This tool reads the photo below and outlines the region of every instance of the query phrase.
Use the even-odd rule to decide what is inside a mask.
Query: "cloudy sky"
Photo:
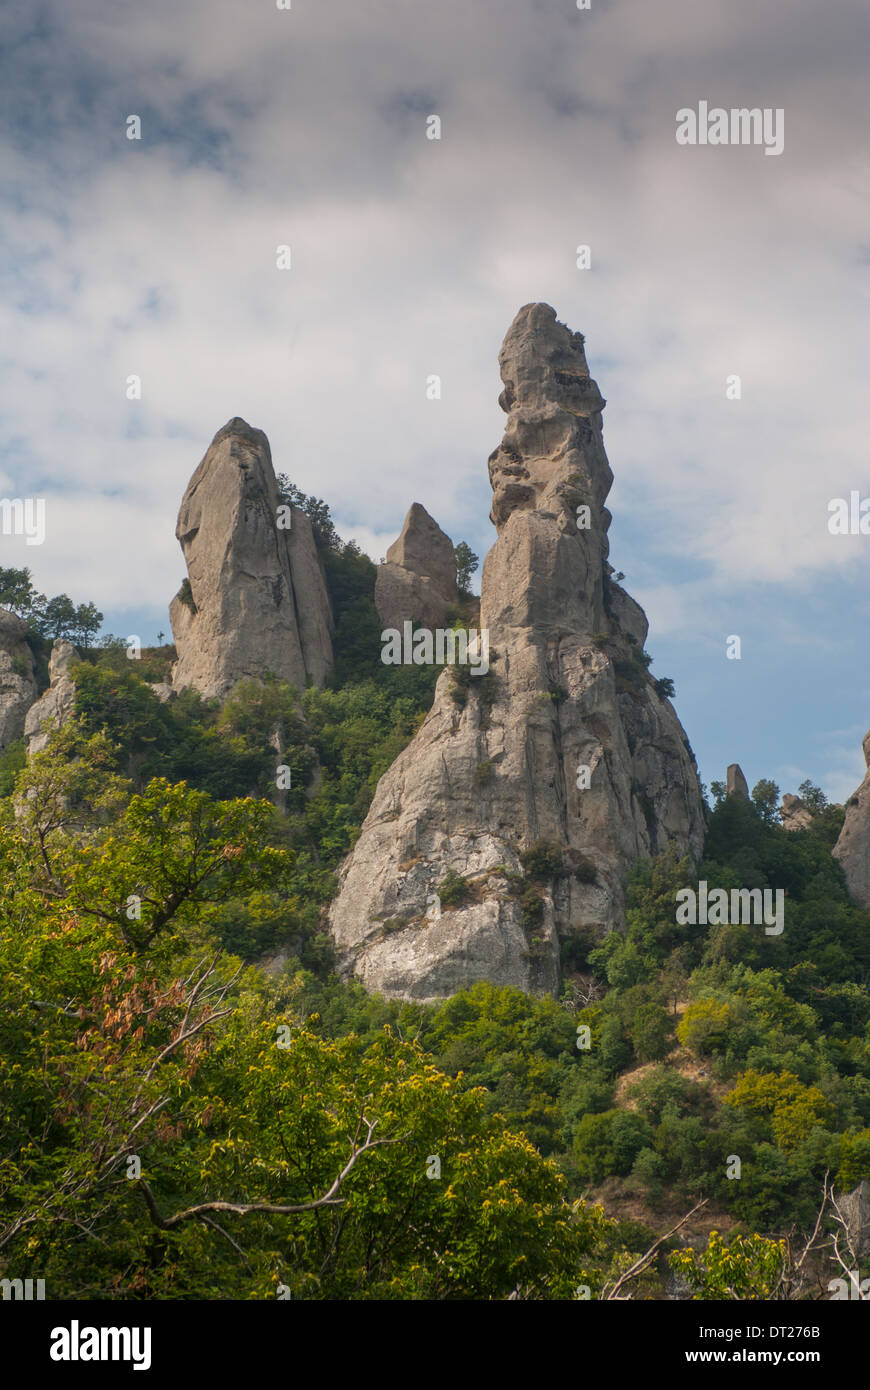
[[[234,414],[267,431],[276,469],[330,502],[340,531],[380,558],[414,499],[482,556],[492,543],[486,460],[503,432],[496,352],[518,307],[542,299],[586,339],[589,365],[606,398],[605,439],[613,472],[611,558],[649,614],[653,673],[675,679],[677,708],[707,782],[739,760],[750,782],[769,775],[790,791],[807,775],[842,800],[864,775],[860,741],[870,722],[870,536],[831,536],[827,523],[831,498],[868,495],[868,53],[870,17],[865,0],[759,0],[735,7],[713,0],[550,0],[296,0],[284,11],[272,0],[6,0],[0,15],[2,62],[0,496],[46,498],[48,535],[42,547],[0,535],[0,565],[29,565],[40,590],[97,602],[111,631],[154,639],[185,570],[173,530],[184,486],[215,431]],[[768,157],[761,146],[678,146],[675,112],[699,104],[784,110],[784,152]],[[442,400],[426,400],[426,377],[442,377]],[[727,636],[741,636],[742,660],[725,659]],[[292,269],[277,269],[276,246],[291,246]],[[142,400],[126,399],[130,375],[142,377]],[[741,400],[726,399],[728,376],[741,377]],[[426,139],[429,116],[440,116],[441,140]],[[590,246],[591,268],[577,269],[577,246]],[[141,118],[141,140],[127,139],[129,116]]]

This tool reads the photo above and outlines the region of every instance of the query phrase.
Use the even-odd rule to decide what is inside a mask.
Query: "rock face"
[[[786,793],[782,796],[781,815],[781,823],[784,829],[791,831],[803,830],[811,826],[813,818],[812,813],[804,801],[795,795]]]
[[[31,650],[25,639],[28,628],[23,620],[8,610],[0,608],[0,751],[23,735],[27,712],[37,698],[38,690],[34,676]]]
[[[849,1245],[856,1255],[862,1257],[870,1253],[870,1182],[862,1180],[854,1190],[837,1198],[837,1205],[846,1225]]]
[[[458,602],[456,566],[453,544],[421,504],[413,503],[406,517],[399,537],[388,549],[385,563],[378,567],[375,590],[375,604],[383,627],[401,629],[406,620],[416,620],[424,627],[435,629],[445,625],[449,609]]]
[[[863,749],[868,771],[861,785],[847,803],[844,825],[833,851],[834,856],[839,859],[844,871],[849,891],[853,899],[863,907],[870,909],[870,731],[863,739]]]
[[[50,687],[30,709],[27,715],[24,730],[29,756],[42,751],[47,744],[51,730],[60,726],[73,714],[75,699],[75,684],[70,673],[71,662],[79,659],[79,654],[74,646],[67,641],[59,639],[54,642],[49,661]],[[52,724],[48,732],[42,728],[44,720],[51,720]]]
[[[240,679],[272,673],[302,688],[308,683],[321,684],[332,666],[332,613],[310,521],[302,511],[292,507],[289,526],[279,527],[277,485],[266,435],[235,417],[217,433],[190,481],[181,504],[176,531],[187,565],[189,582],[170,603],[170,616],[178,657],[173,672],[173,688],[196,687],[204,696],[223,698]]]
[[[490,634],[489,674],[441,673],[432,709],[413,741],[383,776],[355,848],[344,864],[330,918],[340,969],[376,992],[421,1000],[442,998],[480,979],[533,992],[556,992],[560,979],[560,942],[583,929],[598,933],[624,926],[624,880],[632,862],[674,846],[678,853],[699,854],[705,825],[695,761],[673,709],[648,675],[641,655],[648,624],[640,607],[609,577],[606,498],[613,479],[602,443],[602,397],[588,372],[581,335],[558,323],[553,308],[535,303],[520,310],[501,347],[502,407],[509,415],[505,437],[488,461],[498,539],[486,558],[482,580],[481,627]],[[520,855],[536,847],[538,862],[525,875]]]
[[[742,770],[738,764],[731,764],[726,770],[726,796],[741,796],[748,800],[749,796],[748,784]]]

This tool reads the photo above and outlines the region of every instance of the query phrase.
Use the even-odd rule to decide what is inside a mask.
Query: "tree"
[[[642,1149],[652,1147],[653,1129],[644,1117],[632,1111],[613,1109],[601,1113],[585,1115],[575,1130],[574,1139],[574,1153],[578,1171],[584,1182],[599,1183],[612,1174],[621,1175],[627,1174]]]
[[[814,1127],[822,1125],[833,1117],[833,1108],[818,1087],[805,1085],[792,1073],[785,1071],[778,1073],[761,1073],[751,1068],[741,1075],[734,1088],[724,1099],[725,1104],[769,1120],[775,1143],[782,1150],[793,1149],[806,1138]]]
[[[38,627],[42,635],[56,639],[70,637],[75,628],[77,609],[67,594],[60,594],[45,602],[40,611],[37,620]]]
[[[0,606],[16,613],[24,618],[30,614],[35,594],[29,569],[4,568],[0,567]]]
[[[479,558],[471,549],[465,541],[460,541],[454,548],[454,552],[457,569],[457,583],[461,596],[470,597],[470,580],[472,575],[479,567]]]
[[[757,1234],[746,1236],[738,1235],[727,1245],[716,1231],[711,1231],[706,1248],[700,1252],[690,1249],[672,1253],[669,1257],[672,1268],[688,1282],[693,1291],[693,1300],[771,1300],[781,1285],[787,1258],[787,1243],[783,1240],[769,1240]]]
[[[311,521],[315,541],[319,549],[330,550],[340,550],[343,544],[333,522],[329,505],[323,500],[311,495],[306,495],[284,474],[277,474],[278,495],[280,504],[294,506],[303,511]]]
[[[777,818],[777,811],[780,795],[780,789],[771,779],[763,778],[753,787],[751,796],[752,802],[764,823],[771,825],[775,823]]]
[[[641,1005],[634,1011],[629,1030],[629,1034],[638,1059],[643,1063],[662,1060],[671,1049],[671,1022],[667,1011],[658,1003],[650,1002]]]
[[[798,794],[813,814],[820,814],[828,804],[827,797],[819,787],[807,778],[798,786]]]
[[[103,620],[103,614],[97,610],[93,602],[77,606],[75,611],[71,629],[75,639],[83,649],[88,650],[91,644],[91,638],[95,637],[99,631]]]
[[[273,809],[267,802],[250,799],[220,802],[181,783],[173,785],[158,777],[130,801],[119,823],[103,837],[77,846],[75,855],[67,865],[62,890],[73,911],[115,924],[127,946],[141,952],[171,926],[175,931],[192,920],[201,904],[222,902],[277,883],[293,858],[290,852],[269,845]]]
[[[697,1055],[702,1056],[724,1050],[729,1032],[734,1028],[737,1022],[736,1014],[730,1003],[708,997],[689,1004],[677,1029],[678,1041]]]

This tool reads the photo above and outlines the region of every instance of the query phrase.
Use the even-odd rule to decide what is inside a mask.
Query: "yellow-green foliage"
[[[697,1055],[704,1055],[719,1049],[730,1025],[735,1021],[734,1009],[727,1003],[717,1001],[711,998],[703,998],[689,1005],[684,1013],[677,1030],[677,1036],[680,1043],[687,1047]]]
[[[689,1250],[672,1253],[670,1257],[671,1266],[693,1287],[693,1300],[714,1300],[771,1299],[779,1282],[786,1255],[786,1241],[769,1240],[755,1233],[747,1237],[739,1235],[726,1244],[716,1231],[711,1231],[706,1249],[700,1252]]]
[[[740,1077],[735,1087],[725,1098],[725,1102],[736,1109],[769,1119],[775,1143],[780,1149],[788,1150],[797,1146],[814,1127],[823,1125],[833,1117],[833,1108],[818,1087],[805,1085],[789,1072],[763,1074],[750,1069]]]

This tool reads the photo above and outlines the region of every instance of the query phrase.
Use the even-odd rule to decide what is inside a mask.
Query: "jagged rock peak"
[[[339,873],[340,891],[329,912],[340,971],[356,974],[369,989],[400,997],[435,1000],[482,979],[535,992],[557,992],[560,978],[560,942],[574,935],[624,928],[626,874],[635,860],[670,848],[697,857],[703,844],[704,816],[697,768],[674,710],[647,672],[641,648],[647,625],[642,610],[613,580],[606,561],[609,514],[603,504],[613,479],[601,437],[602,397],[588,375],[582,337],[559,324],[550,305],[528,305],[515,318],[501,350],[502,404],[509,416],[503,440],[489,460],[497,538],[483,565],[480,624],[489,641],[489,671],[459,683],[450,669],[440,675],[432,710],[416,736],[382,777],[356,845]],[[518,898],[525,852],[532,849],[554,868],[524,883],[533,911]],[[465,880],[461,901],[441,905],[437,891],[452,872]]]
[[[420,503],[414,502],[407,513],[399,537],[387,550],[386,560],[422,575],[426,575],[443,590],[456,592],[456,567],[453,544],[448,536]]]
[[[279,497],[267,435],[236,416],[217,432],[186,488],[175,529],[187,565],[189,588],[182,587],[169,608],[178,657],[172,676],[175,689],[193,686],[205,696],[222,698],[241,678],[262,678],[268,671],[302,689],[308,681],[321,685],[332,665],[332,614],[309,518],[295,507],[290,510],[290,525],[279,525]]]
[[[415,502],[408,511],[400,535],[387,551],[386,562],[378,567],[375,590],[375,605],[384,628],[400,628],[405,620],[415,620],[425,627],[438,628],[445,625],[449,609],[458,602],[457,571],[453,543],[420,503]]]
[[[600,435],[604,400],[588,371],[582,334],[574,333],[558,321],[551,305],[529,304],[519,311],[504,340],[498,357],[504,389],[498,401],[509,417],[502,443],[490,458],[490,479],[494,492],[491,517],[499,532],[515,508],[549,508],[563,515],[569,528],[575,524],[577,506],[585,503],[591,507],[591,528],[606,534],[611,517],[603,506],[613,479],[603,447],[595,447]]]
[[[726,774],[726,796],[741,796],[749,800],[749,788],[745,777],[740,766],[736,763],[728,766]]]

